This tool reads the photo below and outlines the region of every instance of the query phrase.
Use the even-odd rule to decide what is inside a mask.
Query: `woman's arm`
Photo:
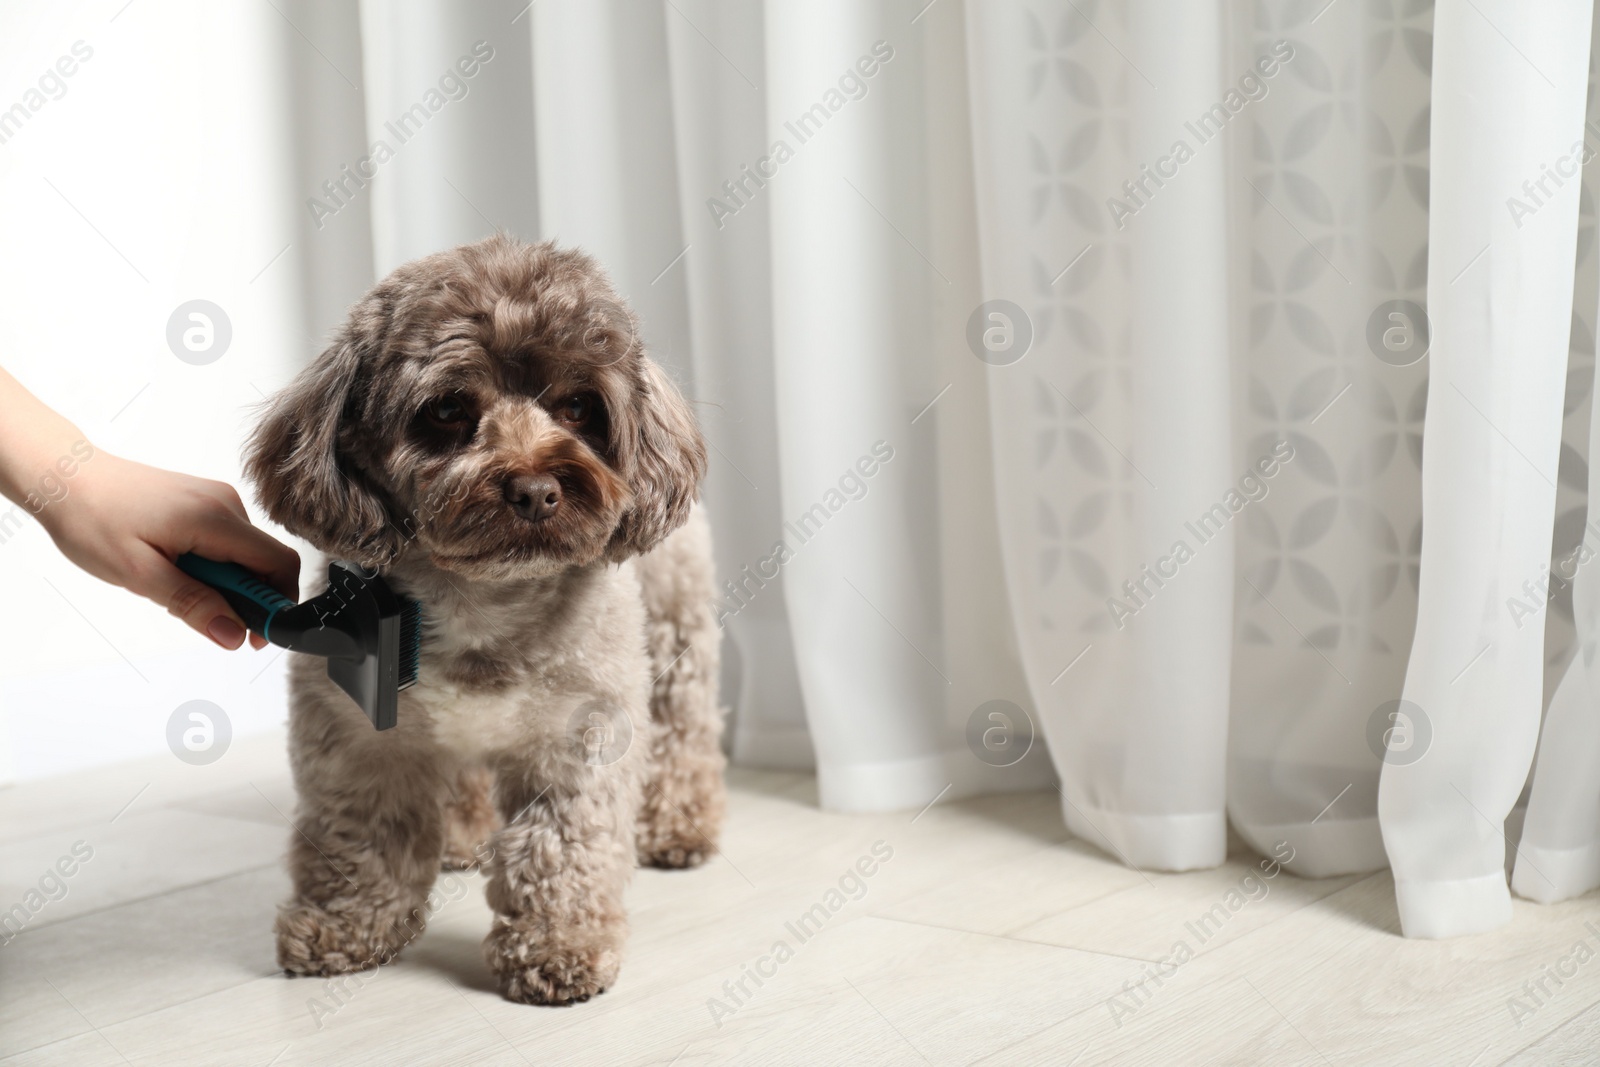
[[[292,598],[298,598],[298,554],[251,524],[236,491],[226,484],[150,467],[94,448],[75,425],[37,399],[4,369],[0,369],[0,493],[37,517],[65,556],[90,574],[152,600],[226,649],[238,648],[247,634],[242,622],[219,594],[178,570],[172,561],[184,551],[243,565]],[[265,643],[252,635],[250,642],[258,648]]]

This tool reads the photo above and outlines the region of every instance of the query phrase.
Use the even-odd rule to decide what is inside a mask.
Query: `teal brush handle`
[[[273,618],[281,611],[295,606],[295,602],[277,591],[243,567],[235,563],[214,561],[191,553],[185,553],[177,558],[176,563],[181,570],[221,593],[250,629],[271,642],[270,628]]]

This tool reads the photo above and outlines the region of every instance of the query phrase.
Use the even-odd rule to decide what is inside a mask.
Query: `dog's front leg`
[[[441,800],[446,784],[430,764],[417,759],[363,760],[335,746],[306,757],[295,768],[301,795],[288,859],[295,893],[279,910],[276,925],[278,963],[290,974],[333,975],[369,969],[387,962],[422,932],[427,916],[427,898],[438,872],[443,845]]]
[[[496,973],[504,997],[521,1003],[562,1004],[584,1001],[606,989],[616,977],[627,932],[624,892],[634,864],[634,831],[639,791],[637,761],[631,756],[611,765],[562,767],[560,782],[542,782],[502,770],[496,798],[506,824],[494,837],[487,897],[497,917],[484,946],[487,963]]]

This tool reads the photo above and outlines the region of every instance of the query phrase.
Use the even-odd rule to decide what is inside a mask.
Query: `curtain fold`
[[[684,271],[671,269],[684,246],[677,187],[676,147],[665,35],[666,7],[602,0],[592,3],[536,3],[522,18],[532,26],[533,128],[537,159],[537,194],[541,235],[580,246],[602,262],[641,320],[646,346],[694,396]]]
[[[740,711],[730,726],[732,755],[737,762],[805,770],[814,766],[787,617],[783,572],[764,565],[774,546],[773,531],[781,528],[772,337],[768,201],[748,179],[749,196],[732,217],[716,213],[706,203],[727,195],[720,186],[768,153],[765,135],[763,28],[761,5],[735,0],[686,0],[666,17],[685,246],[681,267],[686,276],[698,415],[714,456],[706,483],[706,500],[722,565],[718,615],[725,632],[724,699]],[[739,57],[737,66],[697,32],[699,24],[719,27],[723,50]]]
[[[1592,5],[1584,0],[1525,5],[1443,0],[1436,9],[1433,82],[1429,305],[1433,334],[1423,473],[1423,536],[1416,636],[1408,663],[1404,697],[1432,732],[1425,758],[1383,767],[1380,815],[1403,927],[1408,936],[1440,937],[1492,928],[1510,920],[1504,821],[1524,786],[1539,731],[1544,663],[1542,629],[1518,625],[1506,605],[1526,580],[1547,570],[1552,536],[1577,229],[1579,183],[1552,188],[1536,215],[1523,219],[1507,210],[1507,194],[1583,140]],[[1508,41],[1524,41],[1529,54],[1506,48]]]
[[[1544,582],[1534,581],[1534,588],[1546,595],[1566,585],[1571,591],[1577,647],[1550,700],[1539,742],[1537,772],[1533,779],[1513,870],[1512,889],[1520,896],[1546,904],[1572,898],[1600,886],[1600,713],[1600,666],[1595,659],[1600,636],[1600,572],[1589,565],[1600,552],[1600,528],[1584,514],[1576,545],[1559,547]],[[1600,417],[1591,416],[1587,456],[1600,456]],[[1600,468],[1590,463],[1587,484],[1589,499],[1600,499]]]
[[[518,232],[539,231],[538,178],[534,136],[503,137],[504,129],[534,130],[531,37],[522,30],[526,23],[507,27],[502,5],[488,0],[423,0],[398,5],[362,0],[360,9],[367,126],[371,142],[382,141],[394,150],[393,158],[378,165],[370,192],[375,266],[379,275],[406,261],[473,238],[491,226]]]
[[[582,245],[604,262],[641,318],[647,343],[694,399],[713,454],[704,496],[716,533],[734,762],[817,770],[821,804],[835,810],[919,809],[940,796],[1060,785],[1066,826],[1126,864],[1176,871],[1222,863],[1230,824],[1249,846],[1310,877],[1394,867],[1404,933],[1445,937],[1507,920],[1506,833],[1544,727],[1511,888],[1532,900],[1560,900],[1600,884],[1599,588],[1585,564],[1600,544],[1586,507],[1592,476],[1593,213],[1571,160],[1582,148],[1593,20],[1588,0],[1337,3],[1125,0],[941,0],[937,4],[692,0],[656,4],[483,1],[387,8],[345,4],[298,12],[365,91],[339,94],[323,70],[300,137],[307,187],[359,155],[479,40],[495,56],[453,97],[299,253],[313,330],[325,330],[374,269],[495,229]]]
[[[1235,309],[1236,367],[1241,393],[1236,430],[1241,465],[1275,453],[1285,457],[1239,516],[1238,592],[1228,782],[1230,821],[1263,855],[1292,853],[1291,870],[1313,877],[1365,872],[1386,866],[1376,801],[1386,733],[1399,702],[1415,620],[1416,556],[1421,526],[1422,409],[1427,395],[1428,153],[1431,8],[1426,5],[1337,5],[1322,11],[1283,3],[1262,8],[1236,28],[1234,77],[1269,70],[1247,111],[1250,125],[1236,144]]]
[[[1178,869],[1219,864],[1225,855],[1224,777],[1232,603],[1233,530],[1225,523],[1204,546],[1186,530],[1232,483],[1224,149],[1205,144],[1180,166],[1171,153],[1187,122],[1221,97],[1221,7],[1202,3],[1177,11],[1101,5],[1102,27],[1068,4],[1042,14],[1024,3],[967,7],[970,48],[984,298],[1015,306],[1035,341],[1020,358],[998,352],[989,371],[1004,555],[1030,680],[1063,787],[1068,827],[1137,866]],[[1106,47],[1099,34],[1116,35],[1123,47]],[[1159,71],[1160,89],[1147,80],[1146,69]]]
[[[918,807],[947,786],[943,690],[950,685],[939,620],[935,528],[928,426],[915,427],[901,367],[912,346],[927,343],[915,328],[934,269],[917,261],[921,199],[897,178],[896,156],[921,154],[914,124],[895,120],[916,115],[920,96],[916,64],[884,7],[840,1],[801,6],[779,0],[765,4],[767,137],[791,151],[764,195],[770,196],[774,358],[784,530],[786,595],[824,804],[846,810]]]

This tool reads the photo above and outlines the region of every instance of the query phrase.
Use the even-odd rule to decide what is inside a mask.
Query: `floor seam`
[[[1600,1004],[1600,1000],[1595,1000],[1559,1022],[1545,1034],[1515,1049],[1495,1066],[1502,1067],[1537,1045],[1552,1037]]]
[[[1295,916],[1308,909],[1324,903],[1334,897],[1381,875],[1388,873],[1386,869],[1358,877],[1348,884],[1330,893],[1307,902],[1268,921],[1234,939],[1217,946],[1212,952],[1220,952],[1243,943],[1283,921]]]
[[[261,864],[239,869],[198,882],[188,883],[150,894],[101,906],[60,918],[31,923],[15,935],[18,940],[43,930],[61,926],[87,917],[99,915],[122,908],[155,900],[162,897],[212,885],[236,877],[282,866],[281,858]]]
[[[113,1029],[157,1013],[198,1001],[217,994],[227,992],[282,973],[276,969],[264,974],[259,974],[245,980],[176,1001],[127,1018],[102,1024],[100,1029]],[[8,1054],[0,1063],[59,1044],[99,1032],[91,1021],[89,1029]]]
[[[903,924],[985,937],[1015,943],[1082,953],[1139,963],[1153,964],[1160,961],[1141,957],[1043,941],[1037,941],[1014,936],[939,924],[878,913],[873,913],[863,917]]]
[[[91,1028],[78,1033],[58,1038],[42,1044],[13,1052],[0,1059],[0,1065],[10,1062],[19,1057],[33,1053],[89,1035],[93,1035],[95,1031]]]

